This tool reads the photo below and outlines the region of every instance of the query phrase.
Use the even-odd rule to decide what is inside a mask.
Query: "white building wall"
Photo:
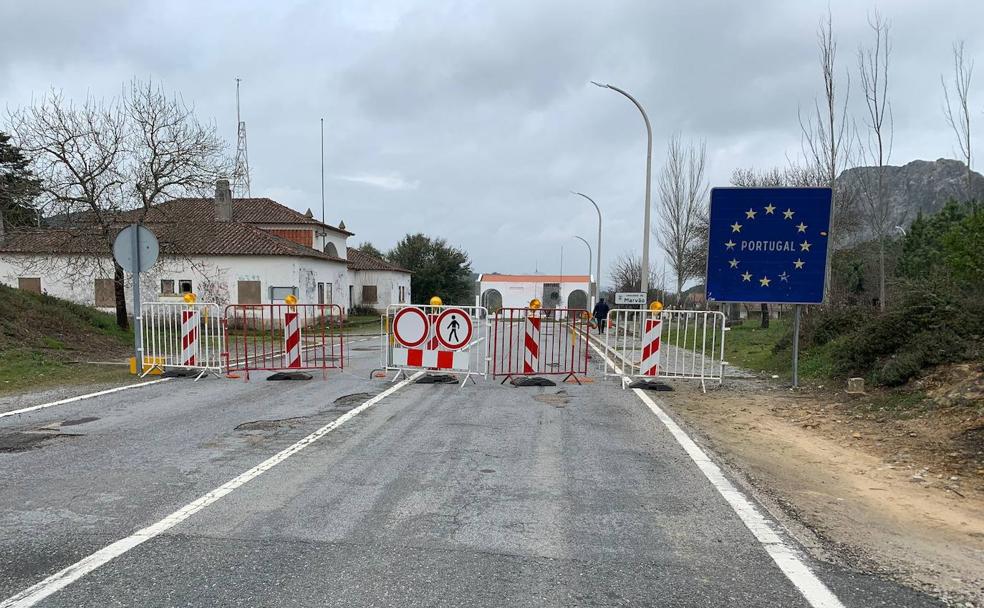
[[[507,308],[514,307],[520,308],[527,307],[532,299],[536,298],[544,301],[544,283],[536,282],[482,281],[480,282],[481,293],[483,297],[487,290],[494,289],[498,290],[502,297],[502,306]],[[571,282],[565,281],[560,286],[561,305],[566,307],[570,294],[577,289],[590,294],[588,282]]]
[[[378,310],[383,310],[389,305],[410,303],[411,275],[407,273],[391,271],[350,270],[350,276],[354,287],[353,292],[353,305],[372,306]],[[362,289],[363,285],[375,285],[377,289],[377,303],[366,303],[362,301]],[[401,303],[399,295],[401,285],[404,289],[405,297]]]
[[[299,304],[317,303],[317,283],[331,283],[331,302],[340,305],[343,311],[348,310],[348,269],[344,263],[310,258],[279,256],[212,256],[185,258],[162,257],[155,266],[141,276],[141,296],[144,301],[160,300],[161,279],[174,279],[176,291],[180,280],[190,279],[199,302],[212,302],[222,305],[237,303],[238,281],[260,281],[261,303],[270,303],[270,286],[297,287]],[[111,257],[92,258],[91,271],[74,273],[69,270],[65,256],[52,256],[39,263],[37,258],[23,255],[5,254],[0,257],[0,283],[16,287],[19,277],[41,277],[41,290],[50,295],[90,306],[95,304],[94,279],[114,277]],[[127,273],[127,307],[132,312],[130,277]]]

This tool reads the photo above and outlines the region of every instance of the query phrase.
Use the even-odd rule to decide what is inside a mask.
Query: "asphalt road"
[[[811,606],[808,596],[795,585],[666,426],[637,395],[601,378],[593,357],[593,384],[515,388],[481,380],[475,385],[405,385],[365,408],[365,401],[394,385],[368,376],[378,359],[377,341],[354,342],[347,371],[302,383],[208,379],[176,380],[0,418],[0,447],[25,450],[0,452],[0,602],[23,591],[150,526],[159,525],[124,549],[32,605],[50,606]],[[932,599],[879,578],[810,561],[773,522],[780,537],[846,607],[938,606]],[[295,449],[226,492],[212,492],[286,449]],[[297,442],[321,429],[317,439],[296,450]],[[197,510],[174,513],[199,499]],[[340,417],[345,423],[325,432]]]

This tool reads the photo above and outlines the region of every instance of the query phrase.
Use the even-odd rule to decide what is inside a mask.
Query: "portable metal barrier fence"
[[[382,370],[397,372],[393,380],[417,371],[432,371],[461,376],[461,387],[474,375],[487,376],[488,362],[483,344],[488,340],[488,328],[485,319],[489,314],[484,307],[472,306],[390,305],[381,319],[382,355]]]
[[[154,370],[187,369],[200,372],[196,380],[206,373],[220,374],[222,366],[223,335],[221,309],[214,303],[148,302],[141,305],[142,356],[143,363],[141,376],[145,376]]]
[[[605,349],[613,365],[606,366],[605,375],[620,376],[624,388],[633,378],[670,378],[699,380],[704,391],[708,380],[722,383],[724,374],[724,342],[726,329],[724,313],[714,311],[663,310],[659,312],[624,309],[614,309],[609,312],[605,337]]]
[[[291,371],[321,370],[324,378],[331,369],[344,369],[343,315],[340,306],[325,304],[265,304],[261,305],[230,305],[225,308],[223,321],[226,347],[222,357],[228,372],[243,372],[247,381],[251,371]]]
[[[587,311],[579,309],[556,309],[546,310],[526,308],[503,308],[489,318],[491,327],[489,349],[493,379],[504,375],[503,382],[514,376],[549,375],[563,375],[567,379],[572,377],[580,383],[577,374],[587,375],[588,365],[588,331],[590,318]]]

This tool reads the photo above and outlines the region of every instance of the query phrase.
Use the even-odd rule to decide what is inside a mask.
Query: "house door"
[[[560,283],[544,283],[543,288],[542,307],[548,309],[561,308]]]
[[[354,306],[355,304],[354,301],[354,288],[353,284],[348,286],[349,307],[350,311]]]
[[[322,305],[326,303],[325,300],[325,285],[322,281],[317,284],[317,303]]]

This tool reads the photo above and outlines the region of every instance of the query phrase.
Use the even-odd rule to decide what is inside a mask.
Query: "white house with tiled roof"
[[[412,272],[408,270],[355,248],[348,248],[347,253],[347,262],[351,277],[350,292],[351,305],[355,307],[372,308],[378,311],[383,311],[390,305],[411,303],[410,294]]]
[[[368,284],[358,279],[360,270],[349,267],[347,238],[354,233],[316,220],[268,198],[232,199],[227,180],[218,180],[215,198],[184,198],[120,214],[118,229],[138,220],[157,235],[162,251],[156,266],[140,276],[144,300],[177,300],[186,292],[195,292],[200,301],[220,304],[263,304],[281,301],[291,293],[302,303],[331,303],[349,310],[356,285]],[[99,308],[114,309],[114,264],[104,239],[92,238],[97,227],[81,214],[62,226],[13,232],[0,236],[0,283],[46,293]]]

